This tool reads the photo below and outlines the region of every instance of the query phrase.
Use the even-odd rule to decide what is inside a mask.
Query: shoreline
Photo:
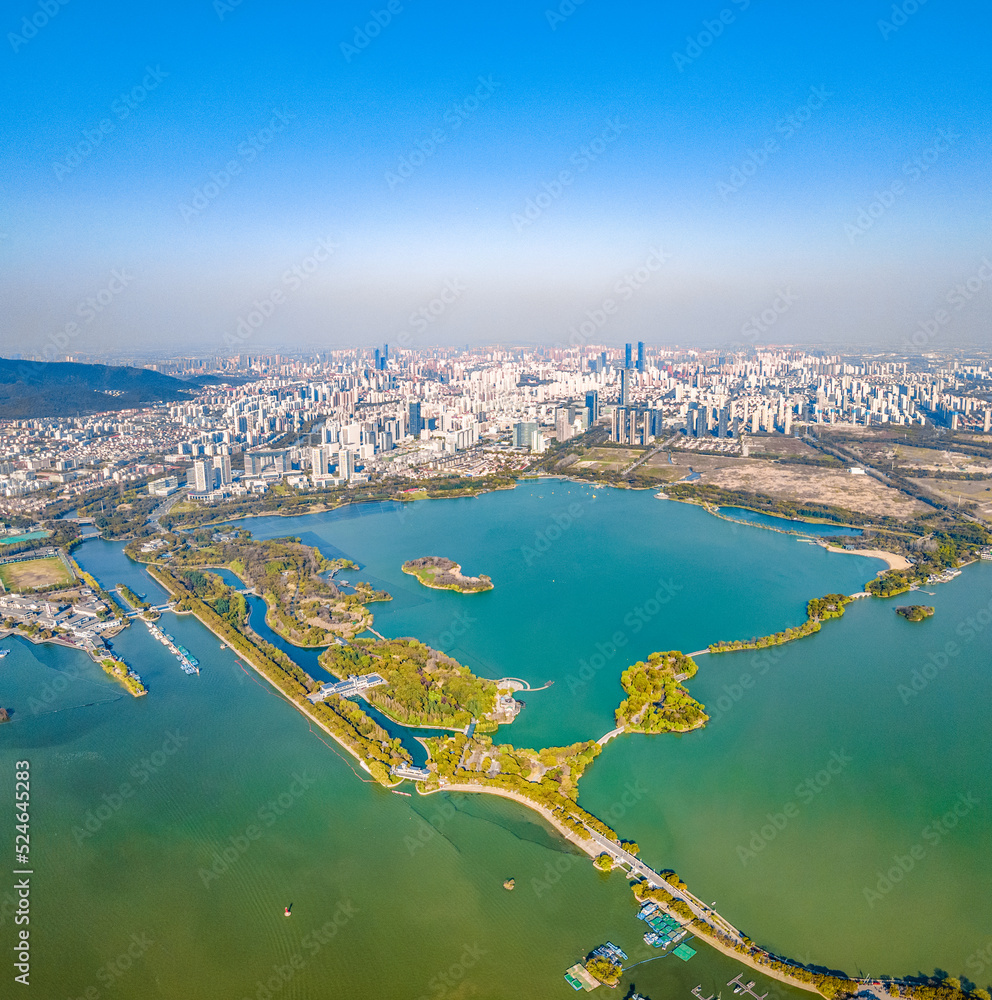
[[[516,802],[536,812],[569,842],[581,850],[594,860],[603,852],[600,845],[589,838],[581,838],[562,824],[543,806],[512,790],[466,783],[450,783],[429,791],[418,790],[417,794],[424,797],[441,792],[462,792],[488,794]],[[802,990],[822,996],[816,986],[798,980],[759,962],[749,954],[743,953],[708,935],[695,932],[695,938],[712,948],[768,977]],[[631,889],[636,882],[628,878],[628,884]],[[624,872],[619,867],[612,870]]]
[[[878,559],[885,562],[889,570],[903,570],[911,568],[912,564],[904,556],[881,549],[855,549],[839,548],[826,542],[817,543],[829,553],[858,555]]]

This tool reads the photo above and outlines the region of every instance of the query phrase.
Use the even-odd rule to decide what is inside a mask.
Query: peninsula
[[[485,575],[473,577],[462,575],[460,564],[443,557],[424,557],[405,562],[402,566],[402,572],[415,576],[424,586],[434,589],[453,590],[463,593],[476,593],[494,589],[490,576]]]

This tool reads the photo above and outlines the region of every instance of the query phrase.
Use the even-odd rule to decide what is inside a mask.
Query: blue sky
[[[242,349],[337,347],[407,338],[411,344],[511,341],[559,343],[658,247],[668,258],[595,334],[603,342],[734,344],[748,319],[787,288],[794,303],[761,340],[902,345],[991,254],[989,8],[980,3],[846,2],[813,5],[736,0],[661,5],[601,0],[464,5],[403,2],[276,5],[258,0],[178,0],[153,11],[131,4],[12,0],[2,15],[0,190],[0,351],[39,354],[73,321],[69,351],[223,351],[244,312],[279,290],[286,293]],[[992,298],[983,286],[941,331],[945,344],[988,342]],[[437,296],[447,281],[461,290],[426,332],[411,326],[410,315]],[[321,239],[336,247],[324,260],[307,263]],[[295,266],[306,280],[285,280]]]

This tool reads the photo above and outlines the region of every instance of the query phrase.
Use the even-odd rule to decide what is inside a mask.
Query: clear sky
[[[591,312],[595,341],[717,344],[818,341],[902,347],[942,307],[949,313],[932,343],[989,343],[992,296],[981,260],[992,259],[989,4],[976,2],[843,0],[816,4],[762,0],[689,0],[676,4],[575,0],[463,4],[408,0],[279,4],[262,0],[174,0],[156,5],[68,0],[10,0],[0,16],[0,338],[0,352],[41,355],[71,322],[67,352],[224,351],[398,343],[567,342]],[[238,323],[254,307],[271,315],[239,340]],[[744,326],[763,311],[776,322]],[[945,301],[959,283],[969,297]]]

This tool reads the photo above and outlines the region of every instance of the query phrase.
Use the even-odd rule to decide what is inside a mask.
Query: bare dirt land
[[[609,471],[618,471],[628,467],[644,454],[645,448],[632,449],[628,448],[592,448],[578,461],[571,467],[577,470],[590,469]]]
[[[0,581],[8,592],[57,584],[69,585],[74,581],[60,558],[50,557],[0,565]]]
[[[992,483],[988,480],[958,480],[926,478],[912,480],[915,484],[944,502],[957,506],[966,507],[969,503],[977,505],[977,509],[970,512],[982,518],[992,518]]]
[[[785,465],[770,461],[729,457],[675,453],[673,457],[680,467],[700,474],[699,484],[717,486],[725,489],[765,494],[779,499],[832,505],[867,514],[908,517],[930,510],[925,505],[865,475],[851,475],[847,470],[798,465]],[[661,455],[653,458],[647,463],[653,470],[655,461],[667,463],[667,456]]]

